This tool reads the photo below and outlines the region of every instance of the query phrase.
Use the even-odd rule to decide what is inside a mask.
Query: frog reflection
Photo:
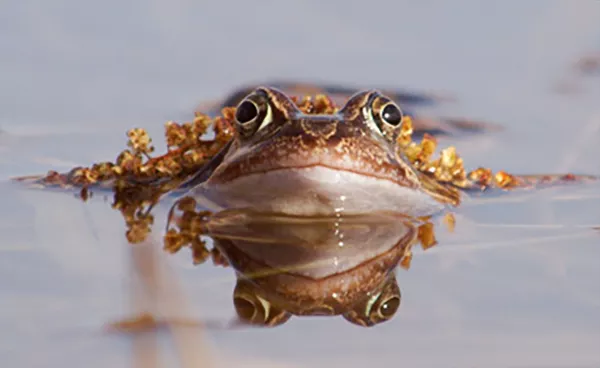
[[[401,293],[393,270],[387,276],[382,285],[366,293],[364,297],[353,304],[344,305],[340,303],[337,310],[331,306],[324,303],[319,307],[311,309],[293,309],[287,305],[280,306],[269,301],[269,290],[262,289],[247,279],[238,277],[233,296],[233,301],[239,319],[243,322],[254,325],[268,327],[273,327],[283,324],[291,318],[292,314],[305,316],[310,315],[314,316],[318,315],[329,316],[340,314],[347,320],[355,324],[366,327],[370,327],[389,320],[393,318],[400,306],[401,300]]]
[[[233,304],[240,320],[245,323],[267,327],[277,326],[286,322],[292,316],[341,316],[350,322],[367,328],[392,319],[401,305],[401,293],[394,273],[400,263],[411,256],[411,248],[418,240],[420,223],[414,219],[397,214],[385,213],[372,213],[363,215],[324,217],[295,217],[240,210],[227,210],[206,217],[201,227],[187,212],[180,216],[179,225],[186,221],[196,223],[196,228],[202,228],[202,233],[213,239],[214,248],[236,272],[237,281],[233,294]],[[188,232],[191,227],[184,225]]]

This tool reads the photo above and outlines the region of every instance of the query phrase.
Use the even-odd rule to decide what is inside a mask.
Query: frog
[[[414,217],[430,216],[441,211],[449,205],[459,205],[461,196],[459,192],[438,183],[430,177],[412,167],[401,148],[396,142],[402,130],[405,114],[397,103],[376,89],[363,90],[353,94],[337,112],[330,114],[307,114],[301,111],[289,96],[275,87],[259,86],[239,102],[235,111],[235,135],[213,159],[180,187],[189,189],[186,195],[196,198],[209,210],[214,212],[235,208],[251,208],[259,212],[278,213],[290,216],[334,216],[343,213],[352,215],[370,213],[376,211],[391,211]]]

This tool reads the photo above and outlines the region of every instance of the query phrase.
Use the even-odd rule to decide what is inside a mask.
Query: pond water
[[[7,181],[14,176],[67,170],[72,166],[113,159],[125,144],[125,131],[134,126],[145,127],[158,142],[165,121],[189,119],[198,102],[220,97],[239,85],[276,78],[437,91],[454,95],[459,102],[440,106],[436,113],[494,122],[506,128],[500,133],[441,139],[440,145],[456,145],[468,167],[485,166],[517,173],[573,172],[600,175],[600,77],[581,78],[570,67],[583,55],[600,50],[600,3],[596,1],[539,0],[486,3],[474,0],[447,1],[305,2],[294,4],[268,1],[238,2],[148,1],[83,3],[71,0],[43,1],[24,0],[0,5],[0,196],[0,290],[0,359],[6,367],[52,367],[82,365],[89,367],[131,367],[131,342],[127,336],[102,333],[106,323],[128,316],[129,251],[122,218],[101,196],[85,204],[70,194],[27,190]],[[275,329],[230,329],[218,327],[234,317],[231,295],[235,279],[230,269],[192,265],[188,254],[160,255],[176,277],[189,300],[192,319],[212,322],[199,343],[208,348],[215,366],[321,367],[407,364],[414,367],[600,367],[600,239],[600,205],[600,182],[470,201],[456,211],[456,231],[438,231],[439,246],[415,254],[411,269],[397,273],[404,300],[395,319],[371,329],[356,327],[339,318],[295,318]],[[164,226],[169,202],[155,209],[157,232]],[[168,348],[165,333],[158,334]],[[174,365],[172,353],[164,359]]]

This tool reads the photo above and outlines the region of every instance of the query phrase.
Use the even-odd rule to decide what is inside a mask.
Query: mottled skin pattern
[[[286,168],[298,168],[318,165],[340,170],[344,170],[385,179],[406,187],[419,188],[419,181],[413,169],[396,155],[393,143],[365,123],[363,111],[369,104],[386,98],[380,97],[377,91],[369,91],[357,94],[347,102],[337,115],[304,115],[287,96],[275,89],[260,88],[257,93],[263,94],[273,106],[273,122],[257,133],[249,139],[235,139],[226,157],[208,181],[211,185],[226,182],[243,175],[259,173]]]
[[[206,208],[215,211],[231,208],[253,208],[257,210],[301,216],[333,215],[337,208],[343,207],[347,213],[363,213],[375,211],[394,211],[413,216],[426,216],[439,212],[447,202],[456,205],[459,201],[457,192],[448,190],[436,183],[432,184],[409,164],[396,140],[402,128],[403,112],[397,104],[376,90],[363,91],[353,95],[337,113],[325,115],[304,114],[287,95],[274,88],[260,87],[245,98],[237,107],[235,120],[236,134],[223,151],[192,178],[183,184],[183,188],[191,188],[190,195],[202,200]]]

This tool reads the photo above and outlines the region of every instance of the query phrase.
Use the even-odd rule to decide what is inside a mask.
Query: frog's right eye
[[[257,132],[268,125],[272,120],[272,114],[268,96],[263,90],[258,90],[249,95],[237,105],[235,116],[235,120],[237,129],[241,137],[246,139],[252,137]]]
[[[399,133],[401,131],[404,115],[399,106],[387,97],[377,92],[372,95],[368,112],[368,118],[373,124],[370,126],[375,126],[378,132],[390,141],[394,142],[396,137]]]

